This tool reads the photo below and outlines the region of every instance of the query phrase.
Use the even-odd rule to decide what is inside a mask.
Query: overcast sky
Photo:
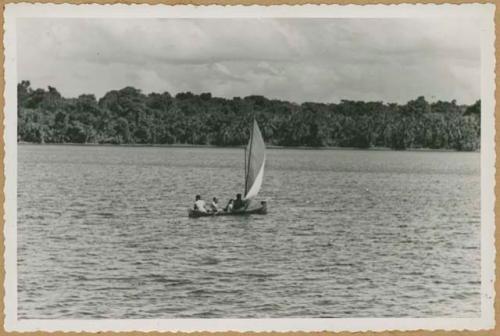
[[[143,93],[168,91],[173,94],[186,91],[197,93],[210,92],[215,96],[232,97],[256,94],[300,103],[306,101],[337,102],[341,99],[366,100],[403,103],[422,95],[431,100],[456,100],[460,103],[471,103],[480,98],[480,35],[478,22],[459,19],[187,19],[64,19],[30,18],[17,20],[18,62],[18,80],[30,80],[33,87],[55,86],[65,97],[75,97],[83,93],[93,93],[99,98],[110,90],[131,86],[142,89]]]

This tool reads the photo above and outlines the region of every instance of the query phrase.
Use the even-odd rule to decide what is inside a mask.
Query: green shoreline
[[[205,145],[181,144],[109,144],[87,143],[42,143],[18,141],[18,145],[54,146],[66,146],[111,147],[129,147],[144,148],[148,147],[169,148],[219,148],[224,149],[239,148],[243,148],[246,146],[227,146]],[[296,146],[283,146],[267,145],[266,149],[278,149],[301,150],[340,150],[375,151],[413,152],[446,152],[469,153],[480,153],[480,149],[473,151],[460,151],[452,149],[413,148],[410,148],[399,150],[386,147],[372,147],[368,148],[350,147],[334,147],[330,146],[320,147]]]

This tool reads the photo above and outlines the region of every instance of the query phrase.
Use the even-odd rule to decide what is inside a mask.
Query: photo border
[[[496,109],[493,116],[495,127],[491,127],[492,120],[482,116],[481,123],[481,229],[484,230],[484,221],[490,221],[496,224],[490,228],[490,236],[481,233],[481,267],[490,266],[495,262],[495,274],[499,276],[498,257],[498,242],[500,238],[499,232],[495,229],[498,219],[495,218],[493,211],[484,213],[483,206],[494,208],[495,213],[500,210],[500,205],[493,199],[484,199],[484,188],[493,188],[496,198],[499,191],[499,183],[497,179],[494,187],[490,184],[493,179],[497,177],[497,160],[500,141],[495,135],[500,126],[498,118],[499,109],[494,102],[500,100],[500,93],[495,90],[494,97],[486,106],[482,105],[482,110]],[[110,1],[27,1],[23,3],[64,4],[153,4],[176,5],[180,4],[199,5],[288,5],[310,4],[343,5],[352,4],[356,5],[377,4],[457,4],[494,3],[494,1],[424,1],[420,2],[408,1],[375,1],[371,0],[363,1],[275,1],[271,0],[247,1]],[[17,181],[10,176],[16,176],[17,160],[17,149],[11,153],[6,153],[6,146],[12,146],[9,141],[16,138],[17,128],[11,124],[18,121],[9,119],[4,110],[16,109],[16,101],[8,101],[6,106],[3,94],[0,101],[4,108],[1,113],[4,122],[0,128],[0,140],[3,149],[1,166],[4,170],[4,174],[1,179],[2,189],[2,200],[6,206],[17,203],[15,197],[6,199],[4,191]],[[476,331],[456,331],[466,328],[472,319],[456,319],[456,327],[451,331],[442,331],[438,319],[418,319],[426,320],[434,331],[397,331],[392,328],[388,331],[377,332],[383,330],[388,330],[384,326],[382,319],[370,319],[371,327],[367,328],[366,332],[375,331],[379,334],[384,335],[415,334],[424,335],[428,334],[437,335],[449,333],[464,335],[481,335],[500,334],[500,329],[496,322],[494,328],[487,328]],[[302,323],[304,319],[293,318],[294,323],[290,324],[289,319],[206,319],[209,323],[201,323],[201,327],[191,328],[186,328],[187,332],[183,331],[175,334],[183,334],[193,331],[201,331],[195,334],[208,334],[208,331],[225,330],[231,330],[230,320],[236,320],[248,329],[258,331],[263,329],[259,327],[260,321],[271,320],[280,322],[286,320],[287,324],[284,330],[299,330],[311,334],[320,334]],[[495,46],[491,45],[491,52],[495,51],[495,72],[491,72],[490,64],[485,64],[484,59],[485,55],[481,55],[481,74],[488,74],[487,80],[482,78],[482,82],[491,83],[481,88],[481,96],[482,100],[485,91],[493,92],[494,84],[499,85],[500,81],[495,75],[499,57],[500,39],[495,39]],[[1,208],[4,244],[0,244],[0,253],[5,254],[5,241],[17,236],[6,226],[5,222],[15,221],[17,208],[10,206],[11,211],[5,211]],[[6,68],[2,66],[2,76],[4,80],[1,85],[6,95],[16,92],[16,83],[9,83],[5,82],[6,77],[12,78],[10,73],[6,73]],[[1,301],[0,308],[2,312],[2,334],[13,334],[8,330],[11,322],[6,319],[4,300]],[[5,284],[5,267],[16,267],[16,258],[4,258],[0,278]],[[494,297],[494,311],[488,312],[493,321],[500,321],[498,297]],[[494,286],[494,293],[500,288],[498,282],[494,282],[494,274],[492,274],[487,284],[482,278],[481,293],[484,293],[485,286]],[[139,320],[114,320],[121,324],[119,329],[126,330],[135,330],[129,323],[135,323]],[[4,51],[1,56],[5,64],[15,61],[11,54],[5,54],[4,41],[4,30],[2,30],[2,47]],[[498,20],[500,16],[497,7],[494,14],[494,31],[495,35],[499,34]],[[484,248],[495,244],[495,254],[485,258]],[[2,8],[1,24],[6,29],[4,20],[5,4],[20,3],[19,1],[4,1]],[[150,327],[143,330],[162,329],[156,320],[140,320],[141,321],[150,321]],[[396,327],[398,329],[408,329],[408,319],[402,318]],[[95,329],[90,325],[85,329],[93,331],[80,333],[90,335],[100,330],[111,330],[104,328]],[[12,291],[12,286],[6,293],[4,286],[0,286],[0,291],[7,300]],[[481,305],[484,310],[484,302],[491,303],[492,297],[481,297]],[[43,330],[53,331],[65,329],[63,325],[56,325],[52,328]],[[361,319],[335,319],[344,320],[348,324]],[[352,334],[348,332],[327,332],[343,335]],[[188,325],[196,319],[183,319]],[[225,331],[217,333],[231,334],[242,333]],[[482,157],[493,149],[494,155]],[[280,334],[297,334],[296,331],[290,332],[280,332]],[[117,332],[99,332],[108,336]],[[28,320],[43,323],[45,320]],[[68,333],[58,331],[55,335]],[[147,332],[156,335],[157,331]],[[132,332],[118,332],[124,334],[129,334]],[[75,320],[64,320],[69,323]],[[8,122],[9,128],[4,127]],[[368,6],[364,10],[371,10]],[[16,133],[13,138],[12,132]]]

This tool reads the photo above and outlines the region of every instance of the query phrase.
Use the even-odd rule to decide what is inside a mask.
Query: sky
[[[480,98],[480,33],[478,21],[463,19],[349,19],[345,18],[323,19],[117,19],[89,18],[22,18],[17,21],[18,80],[29,80],[34,88],[53,86],[65,97],[76,97],[82,94],[95,94],[98,99],[109,91],[131,86],[141,89],[144,93],[168,91],[172,94],[189,91],[194,93],[211,92],[213,96],[231,98],[238,96],[258,95],[301,103],[307,101],[334,103],[343,99],[405,103],[422,95],[431,101],[456,99],[458,103],[470,104]]]

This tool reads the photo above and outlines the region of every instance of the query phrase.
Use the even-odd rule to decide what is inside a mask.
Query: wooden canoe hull
[[[252,208],[244,210],[235,211],[231,212],[221,211],[214,213],[206,213],[198,211],[192,209],[188,209],[188,216],[191,218],[207,217],[222,216],[242,216],[254,214],[258,214],[262,215],[267,214],[267,204],[264,202],[262,202],[260,207],[256,208]]]

